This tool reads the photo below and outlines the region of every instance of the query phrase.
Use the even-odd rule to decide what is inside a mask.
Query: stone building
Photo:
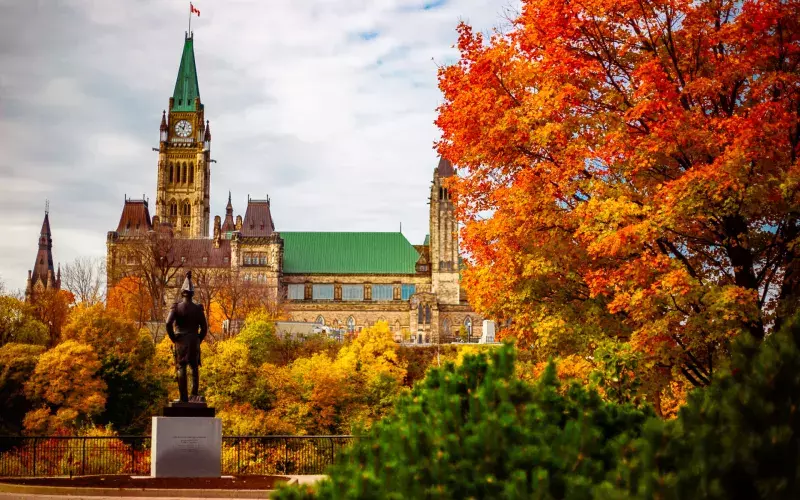
[[[443,158],[433,170],[430,197],[430,234],[422,245],[412,245],[401,232],[307,232],[277,231],[271,212],[270,199],[248,199],[243,216],[235,216],[230,192],[224,218],[216,216],[209,236],[211,159],[211,132],[200,95],[192,38],[189,34],[185,41],[174,92],[161,118],[155,212],[151,218],[148,200],[126,199],[117,229],[107,234],[108,286],[135,268],[126,249],[141,242],[154,241],[165,235],[174,241],[166,258],[185,268],[232,272],[258,287],[261,293],[279,303],[294,321],[315,322],[352,331],[385,320],[398,337],[421,343],[443,341],[462,330],[476,339],[481,335],[481,319],[470,308],[460,287],[458,238],[453,204],[442,181],[455,173],[452,164]]]
[[[37,294],[47,290],[59,290],[61,286],[61,275],[60,264],[57,272],[54,268],[52,252],[52,238],[49,220],[49,210],[46,210],[40,233],[38,244],[38,249],[33,269],[28,271],[28,275],[26,283],[25,298],[27,302],[31,302],[35,300]]]

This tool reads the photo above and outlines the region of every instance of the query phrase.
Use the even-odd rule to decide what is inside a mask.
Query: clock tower
[[[163,112],[161,121],[157,184],[156,213],[161,222],[169,222],[173,227],[174,236],[181,238],[206,238],[209,234],[210,206],[210,127],[204,116],[204,106],[201,102],[193,46],[193,35],[187,33],[173,94],[169,101],[169,109]]]

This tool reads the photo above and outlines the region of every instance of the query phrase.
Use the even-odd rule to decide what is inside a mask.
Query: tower
[[[433,180],[430,197],[430,244],[431,282],[432,292],[436,294],[439,303],[446,304],[456,304],[460,303],[459,280],[459,260],[457,226],[455,217],[454,206],[447,188],[442,184],[445,179],[454,175],[454,169],[451,162],[444,158],[440,158],[439,164],[434,170]]]
[[[167,221],[172,224],[175,236],[179,238],[200,238],[209,236],[210,206],[210,146],[211,136],[209,123],[204,119],[204,106],[201,102],[193,46],[193,36],[187,34],[185,40],[173,94],[169,101],[169,111],[162,112],[157,181],[156,214],[161,221]]]
[[[57,274],[54,268],[52,253],[52,239],[49,220],[49,207],[45,209],[45,214],[39,237],[38,250],[33,268],[28,273],[25,295],[27,301],[31,301],[35,299],[35,294],[47,289],[60,290],[61,280],[60,265]]]

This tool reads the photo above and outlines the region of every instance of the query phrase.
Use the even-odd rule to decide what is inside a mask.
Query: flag
[[[193,14],[197,14],[198,17],[200,17],[200,13],[199,9],[195,8],[191,2],[190,3],[190,14],[195,13]]]

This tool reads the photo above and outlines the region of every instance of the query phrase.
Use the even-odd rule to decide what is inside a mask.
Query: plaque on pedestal
[[[220,418],[195,417],[153,417],[152,426],[151,459],[151,477],[221,477],[221,453],[222,427]]]

